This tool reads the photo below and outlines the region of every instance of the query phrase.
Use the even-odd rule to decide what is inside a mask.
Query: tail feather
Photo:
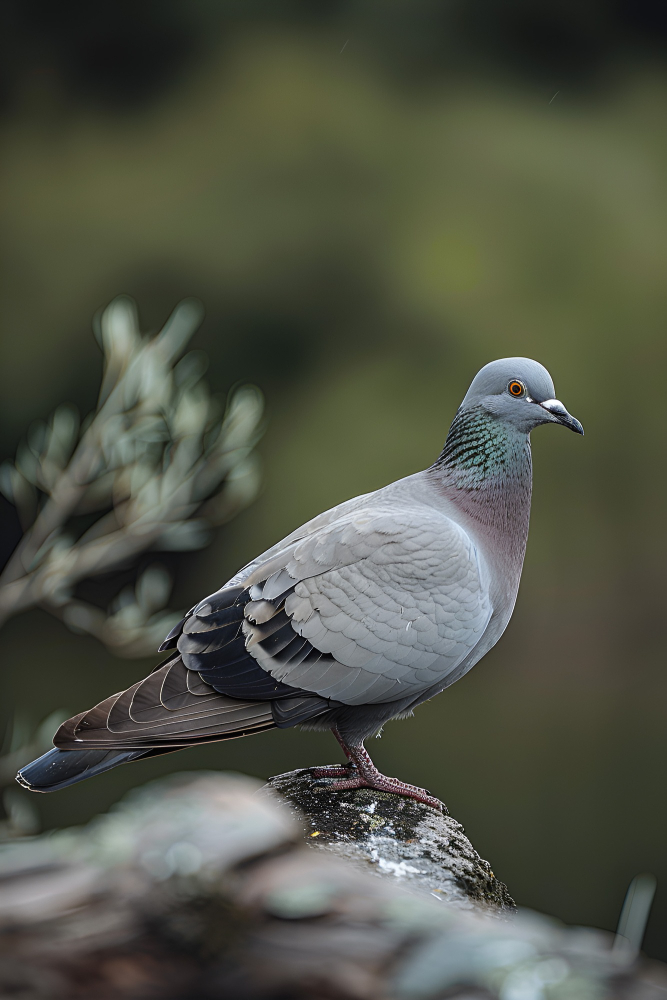
[[[150,752],[143,750],[88,750],[66,751],[53,749],[18,771],[17,780],[23,787],[36,792],[51,792],[67,787],[87,778],[100,774],[120,764],[148,756]]]

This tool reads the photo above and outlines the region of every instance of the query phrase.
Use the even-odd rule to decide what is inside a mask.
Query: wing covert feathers
[[[308,695],[350,706],[402,701],[455,679],[487,628],[492,612],[485,572],[470,536],[450,518],[424,503],[398,504],[376,496],[370,501],[315,519],[300,537],[292,536],[254,562],[224,588],[200,602],[170,634],[169,643],[176,646],[185,665],[219,692],[235,698],[271,701]]]
[[[282,561],[275,551],[266,563],[254,563],[243,630],[249,655],[281,685],[347,705],[390,703],[428,690],[452,677],[479,642],[493,614],[485,574],[471,537],[449,517],[424,504],[401,505],[381,503],[376,495],[375,502],[326,519],[305,536],[285,546]]]

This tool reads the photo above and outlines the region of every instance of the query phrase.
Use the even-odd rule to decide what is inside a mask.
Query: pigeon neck
[[[450,428],[443,452],[429,472],[440,480],[440,487],[450,501],[474,520],[516,551],[516,556],[522,560],[527,536],[532,484],[532,471],[529,435],[501,421],[482,407],[458,410]]]

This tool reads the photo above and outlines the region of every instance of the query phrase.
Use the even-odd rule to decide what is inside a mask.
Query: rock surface
[[[303,824],[255,782],[237,775],[207,773],[174,775],[137,791],[86,827],[0,845],[0,998],[11,1000],[333,1000],[667,1000],[667,969],[660,964],[634,960],[612,948],[613,936],[588,928],[567,928],[552,919],[520,910],[512,920],[499,920],[477,906],[466,909],[437,900],[415,882],[402,886],[396,878],[376,877],[330,850],[312,850],[303,843]]]
[[[301,769],[270,778],[266,787],[287,801],[302,824],[307,842],[353,862],[378,875],[408,884],[463,908],[470,908],[476,905],[507,913],[515,910],[515,904],[506,887],[494,874],[489,863],[480,857],[464,833],[462,825],[452,818],[414,800],[368,789],[332,792],[333,779],[313,777],[309,769]]]

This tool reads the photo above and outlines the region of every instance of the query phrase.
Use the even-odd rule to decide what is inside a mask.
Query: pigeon
[[[538,424],[559,424],[583,435],[583,427],[556,397],[551,376],[539,362],[519,357],[493,361],[477,372],[453,420],[442,452],[431,467],[370,493],[350,499],[310,520],[242,568],[226,585],[194,606],[159,647],[170,654],[146,678],[64,723],[54,736],[54,748],[19,771],[17,781],[34,792],[56,791],[121,764],[199,744],[295,726],[332,732],[345,754],[346,764],[311,769],[315,778],[333,778],[332,790],[367,788],[409,797],[441,811],[446,807],[426,790],[379,773],[363,743],[390,720],[411,715],[415,707],[446,689],[470,670],[499,640],[511,617],[517,595],[528,534],[532,481],[530,433]]]

